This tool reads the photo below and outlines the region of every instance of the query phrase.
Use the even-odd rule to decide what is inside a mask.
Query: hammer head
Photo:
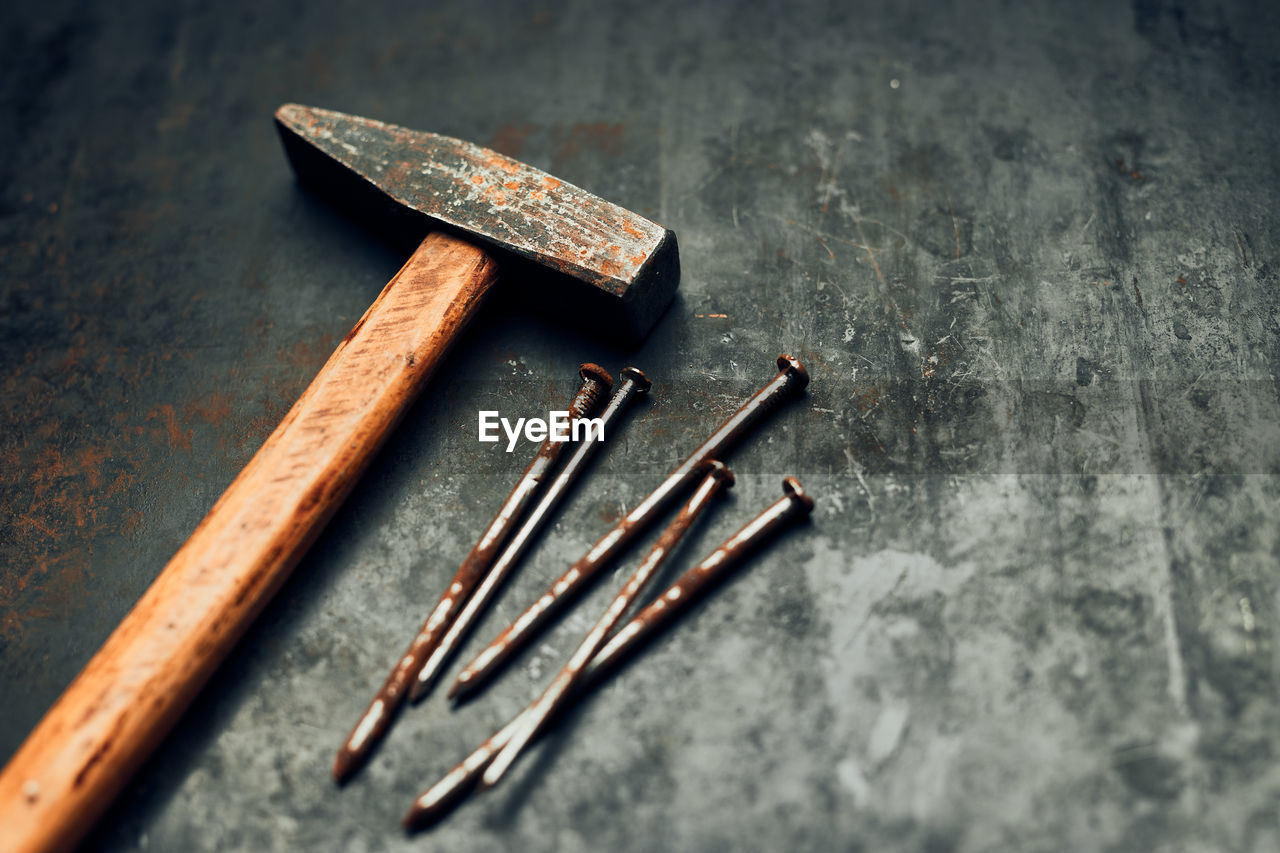
[[[394,234],[421,237],[426,231],[443,226],[488,246],[547,267],[586,284],[587,314],[631,338],[645,335],[673,297],[680,276],[676,235],[660,225],[502,154],[460,140],[321,109],[287,103],[274,115],[286,150],[298,176],[308,186]]]

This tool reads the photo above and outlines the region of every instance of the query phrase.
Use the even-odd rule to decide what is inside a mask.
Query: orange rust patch
[[[121,472],[116,476],[112,482],[107,488],[104,494],[104,498],[112,498],[125,493],[136,484],[136,476],[129,472]]]
[[[0,640],[18,653],[29,623],[64,617],[78,609],[79,596],[93,559],[89,543],[112,521],[100,520],[100,507],[118,503],[134,487],[138,441],[146,441],[144,427],[128,423],[140,413],[126,411],[127,402],[118,397],[126,387],[136,387],[139,376],[149,373],[154,356],[142,367],[127,361],[123,347],[108,351],[86,344],[79,317],[70,317],[67,330],[74,332],[68,353],[29,351],[24,363],[5,373],[0,387],[12,406],[0,415],[0,488],[23,488],[27,502],[9,524],[9,547],[0,559],[18,555],[0,588]],[[88,443],[78,440],[75,429],[67,429],[58,409],[58,389],[42,380],[41,364],[58,372],[72,365],[72,382],[88,387],[91,373],[103,374],[114,358],[124,365],[113,373],[123,384],[106,384],[94,398],[101,410],[85,416],[99,418],[113,427],[111,441]]]
[[[409,178],[414,168],[404,161],[396,161],[388,166],[384,178],[390,184],[398,184],[402,183]]]
[[[164,429],[169,445],[172,449],[191,450],[191,442],[193,431],[189,429],[184,432],[179,428],[174,407],[170,404],[163,404],[152,410],[147,417],[148,421],[159,419],[163,422]]]
[[[217,425],[226,420],[231,415],[231,399],[224,394],[214,392],[206,400],[193,402],[184,407],[184,420],[199,420],[206,423]]]
[[[334,348],[335,344],[335,336],[329,333],[318,336],[315,340],[300,340],[294,346],[287,348],[281,348],[278,352],[278,359],[298,369],[304,373],[313,373],[322,365]],[[357,328],[362,325],[362,321],[357,324]]]
[[[134,535],[143,521],[143,516],[141,512],[133,508],[127,508],[123,514],[123,523],[122,528],[126,535]]]
[[[519,164],[511,159],[500,155],[497,155],[486,158],[485,165],[493,169],[504,171],[510,174],[519,171]]]
[[[40,535],[52,537],[57,536],[57,531],[40,519],[27,515],[19,515],[13,519],[13,529],[23,536]]]

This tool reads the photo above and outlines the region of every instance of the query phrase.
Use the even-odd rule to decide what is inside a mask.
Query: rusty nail
[[[595,686],[689,607],[758,547],[790,523],[811,514],[813,502],[793,476],[783,480],[784,496],[751,520],[637,614],[598,651],[587,666],[582,678],[583,688]],[[532,705],[488,739],[438,782],[417,798],[402,819],[407,829],[422,829],[445,815],[478,780],[495,756],[525,724]],[[534,740],[546,729],[550,716],[533,733]],[[571,700],[583,694],[580,690],[570,696]]]
[[[786,477],[782,484],[784,495],[732,535],[693,568],[687,571],[670,587],[613,636],[592,661],[589,674],[594,677],[617,662],[627,653],[663,628],[699,596],[759,546],[794,521],[809,516],[815,503],[795,477]]]
[[[640,533],[656,520],[685,487],[692,483],[707,460],[720,457],[761,419],[779,406],[784,399],[802,391],[810,378],[799,360],[784,353],[776,359],[780,372],[727,420],[684,461],[647,497],[621,520],[519,617],[502,631],[459,675],[449,696],[463,695],[476,689],[545,624]]]
[[[488,789],[497,784],[545,721],[566,701],[592,658],[603,645],[607,637],[701,514],[723,490],[732,487],[734,480],[732,472],[718,460],[711,460],[705,477],[692,496],[676,516],[579,646],[527,714],[522,715],[523,721],[520,728],[494,758],[482,777],[482,787]]]
[[[538,533],[553,514],[571,486],[600,445],[600,441],[582,441],[519,528],[474,591],[445,634],[414,677],[409,694],[411,701],[417,702],[426,695],[447,662],[507,576],[511,573]],[[604,436],[611,434],[613,424],[632,401],[649,391],[651,383],[642,371],[634,367],[625,367],[621,373],[622,383],[614,392],[600,416]]]
[[[439,641],[444,631],[491,564],[521,515],[538,493],[564,447],[564,442],[552,441],[550,435],[543,443],[515,487],[457,571],[452,581],[423,625],[337,753],[332,770],[333,779],[344,782],[361,766],[389,728],[405,699],[410,680]],[[578,369],[582,382],[570,405],[570,418],[579,418],[587,415],[612,385],[612,377],[597,365],[586,362]]]

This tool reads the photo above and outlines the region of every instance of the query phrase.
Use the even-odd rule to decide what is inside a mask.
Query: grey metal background
[[[0,757],[9,755],[205,513],[403,258],[295,187],[269,119],[281,101],[311,103],[486,143],[652,217],[680,234],[682,293],[650,338],[633,352],[529,315],[518,299],[492,303],[283,592],[88,843],[105,850],[1092,850],[1273,850],[1280,847],[1277,399],[1277,17],[1274,4],[1141,1],[1132,3],[404,3],[358,11],[329,3],[7,4],[0,25]],[[819,500],[812,525],[784,538],[572,716],[500,790],[467,804],[430,835],[406,840],[396,823],[411,798],[535,694],[603,603],[604,586],[480,699],[453,712],[439,695],[406,714],[370,767],[344,791],[328,782],[331,755],[527,458],[474,440],[477,408],[525,416],[563,407],[579,361],[640,365],[656,381],[652,400],[615,441],[468,648],[472,653],[771,373],[780,350],[809,364],[812,389],[730,459],[740,485],[678,562],[688,563],[799,476]]]

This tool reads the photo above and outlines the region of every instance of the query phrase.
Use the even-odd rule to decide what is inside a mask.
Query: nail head
[[[806,492],[798,480],[794,476],[789,476],[783,479],[783,489],[785,494],[790,497],[799,502],[806,514],[812,511],[814,505],[814,501]]]
[[[704,470],[706,476],[714,476],[725,488],[729,488],[733,486],[735,482],[735,478],[732,472],[727,465],[720,461],[715,459],[709,459],[704,462]]]
[[[580,365],[579,372],[581,378],[585,381],[593,379],[603,384],[607,388],[611,388],[613,384],[613,380],[611,376],[607,371],[597,364],[588,362]]]
[[[624,380],[629,380],[634,384],[639,392],[646,393],[650,390],[652,384],[644,372],[637,368],[632,366],[628,366],[623,368],[620,374]]]
[[[796,383],[794,387],[796,391],[803,390],[809,383],[809,376],[806,368],[798,359],[793,356],[784,353],[778,357],[777,362],[779,370],[786,371],[794,378]]]

